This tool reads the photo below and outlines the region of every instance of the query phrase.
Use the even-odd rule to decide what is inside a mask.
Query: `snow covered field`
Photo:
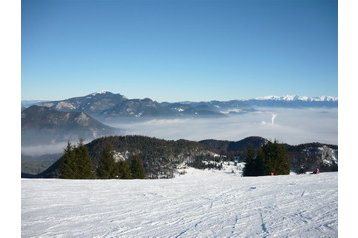
[[[249,178],[223,172],[203,171],[189,169],[187,174],[168,180],[97,180],[89,181],[49,179],[45,180],[22,179],[22,237],[338,237],[338,173],[322,173],[318,175],[298,175]]]

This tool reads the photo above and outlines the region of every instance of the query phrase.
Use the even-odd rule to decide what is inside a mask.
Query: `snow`
[[[78,124],[85,125],[85,126],[88,125],[90,119],[86,114],[82,112],[81,114],[74,119]]]
[[[124,161],[128,159],[129,157],[129,151],[127,151],[124,153],[118,152],[114,150],[112,151],[113,155],[113,160],[114,158],[115,162]]]
[[[338,99],[337,97],[329,96],[311,97],[294,95],[288,95],[284,96],[267,96],[255,98],[258,100],[267,100],[286,101],[295,101],[299,100],[300,101],[305,101],[309,102],[318,101],[324,102],[325,101],[338,101]]]
[[[55,108],[58,110],[68,109],[69,110],[73,110],[77,108],[72,104],[70,102],[62,101],[63,102],[59,102],[56,106]]]
[[[51,107],[55,104],[54,103],[48,102],[41,104],[42,106],[47,107]]]
[[[241,176],[244,168],[245,164],[244,162],[236,163],[236,166],[235,163],[230,161],[231,162],[224,162],[221,170],[222,172],[229,173]],[[216,172],[215,170],[214,172]]]
[[[238,113],[242,112],[242,109],[236,108],[231,108],[233,109],[229,109],[225,111],[219,111],[224,114],[234,113]]]
[[[142,117],[143,113],[141,112],[136,115],[134,116],[137,118]]]
[[[93,96],[96,96],[97,95],[111,93],[110,91],[105,90],[102,90],[98,91],[94,93],[90,94]]]
[[[338,173],[330,173],[278,176],[254,177],[241,177],[236,174],[216,171],[200,170],[189,168],[186,174],[173,179],[159,180],[92,180],[22,179],[22,237],[338,237],[338,184]]]

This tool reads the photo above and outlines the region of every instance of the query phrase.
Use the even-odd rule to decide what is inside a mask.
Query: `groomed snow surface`
[[[186,174],[173,179],[163,180],[89,180],[22,179],[22,237],[338,237],[338,173],[331,173],[279,176],[253,177],[241,177],[234,173],[207,171],[188,169]]]

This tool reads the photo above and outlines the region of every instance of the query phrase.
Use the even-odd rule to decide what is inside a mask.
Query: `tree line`
[[[84,145],[81,139],[77,146],[72,145],[69,141],[64,151],[64,154],[61,160],[59,168],[59,177],[65,179],[136,179],[144,179],[145,175],[145,172],[142,160],[139,154],[133,154],[129,160],[123,160],[115,161],[113,151],[110,145],[107,145],[103,148],[97,168],[94,167],[91,161],[87,147]]]
[[[243,176],[253,176],[276,175],[285,175],[290,173],[290,165],[287,151],[284,145],[280,144],[276,141],[272,142],[269,142],[259,149],[257,150],[250,148],[247,149],[246,160],[246,164],[243,171]]]

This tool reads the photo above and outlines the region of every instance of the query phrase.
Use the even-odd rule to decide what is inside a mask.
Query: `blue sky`
[[[22,0],[22,83],[21,88],[22,99],[44,99],[53,100],[85,95],[103,89],[122,94],[130,98],[140,98],[149,97],[158,101],[211,100],[224,100],[259,97],[257,96],[295,94],[309,96],[329,95],[334,96],[338,95],[337,51],[338,30],[337,1],[323,0],[150,0]]]

